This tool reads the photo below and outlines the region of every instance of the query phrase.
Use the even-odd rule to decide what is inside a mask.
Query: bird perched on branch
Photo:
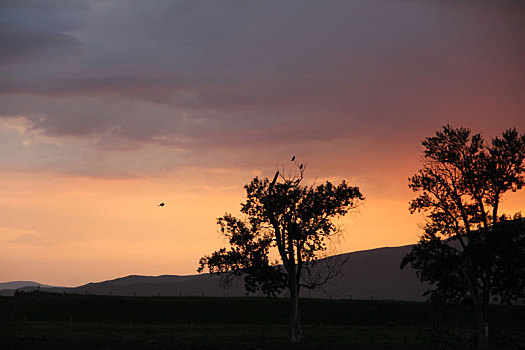
[[[291,161],[294,161],[295,160],[295,156],[292,156]]]

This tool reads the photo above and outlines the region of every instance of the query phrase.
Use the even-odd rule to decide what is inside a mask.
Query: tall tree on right
[[[422,143],[424,150],[421,170],[409,180],[409,187],[419,196],[410,202],[410,212],[424,212],[428,218],[419,242],[403,260],[401,266],[412,265],[421,280],[432,284],[435,288],[428,291],[430,298],[445,302],[470,301],[475,310],[478,349],[485,350],[489,348],[489,330],[488,307],[490,301],[508,302],[525,297],[525,223],[518,212],[512,218],[498,213],[503,194],[520,190],[525,184],[525,135],[521,135],[514,129],[506,130],[502,135],[491,140],[489,145],[480,134],[473,134],[469,129],[453,127],[446,125],[432,137],[426,138]]]

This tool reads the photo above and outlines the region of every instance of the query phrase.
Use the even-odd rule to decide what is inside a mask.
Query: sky
[[[525,132],[525,3],[517,1],[399,0],[283,1],[198,1],[80,0],[76,1],[4,0],[0,2],[0,281],[29,280],[66,287],[133,274],[195,274],[199,258],[225,245],[215,221],[226,212],[237,214],[244,199],[244,185],[256,176],[271,177],[278,167],[292,171],[291,155],[307,165],[305,184],[345,180],[360,188],[366,199],[358,210],[337,221],[344,233],[337,252],[343,252],[416,243],[424,217],[408,213],[408,202],[416,196],[408,188],[408,178],[419,170],[423,140],[446,124],[473,129],[489,139],[512,127]],[[525,191],[504,195],[503,212],[525,211]]]

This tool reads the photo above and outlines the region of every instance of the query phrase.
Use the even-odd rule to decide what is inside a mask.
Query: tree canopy
[[[410,203],[410,212],[424,212],[427,217],[424,232],[419,242],[403,260],[402,266],[409,264],[415,268],[420,279],[434,285],[434,289],[428,291],[432,299],[444,301],[470,300],[475,308],[478,326],[478,349],[488,349],[488,318],[487,309],[490,300],[510,301],[525,296],[525,224],[518,212],[512,218],[498,213],[503,194],[521,189],[525,183],[525,135],[519,135],[515,129],[506,130],[501,137],[493,138],[488,145],[481,135],[464,128],[454,128],[448,125],[433,136],[423,140],[424,151],[422,166],[418,173],[409,179],[409,187],[419,195]]]
[[[241,212],[245,217],[240,219],[227,214],[217,220],[221,231],[228,238],[229,249],[223,248],[200,260],[199,273],[206,268],[212,273],[225,273],[243,277],[246,289],[251,292],[259,290],[269,295],[275,295],[285,288],[289,290],[291,303],[290,310],[291,338],[293,342],[301,341],[301,336],[298,298],[300,287],[314,288],[332,277],[335,270],[327,268],[325,277],[312,283],[306,283],[302,272],[310,270],[311,266],[317,262],[327,248],[327,242],[339,232],[332,219],[346,214],[357,206],[364,198],[358,188],[343,181],[336,185],[328,181],[322,184],[308,186],[302,185],[305,167],[301,164],[295,177],[287,178],[277,172],[272,180],[255,177],[249,184],[245,185],[246,200],[241,206]],[[277,250],[278,259],[271,259],[271,250]]]

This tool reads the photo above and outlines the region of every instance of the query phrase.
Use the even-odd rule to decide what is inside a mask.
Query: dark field
[[[0,349],[364,349],[468,349],[474,343],[471,310],[467,305],[458,305],[441,308],[425,303],[307,299],[301,299],[301,305],[304,342],[298,346],[288,345],[288,301],[284,299],[249,298],[123,297],[76,295],[55,295],[39,293],[0,298]],[[490,317],[493,349],[525,349],[525,307],[492,305]]]

